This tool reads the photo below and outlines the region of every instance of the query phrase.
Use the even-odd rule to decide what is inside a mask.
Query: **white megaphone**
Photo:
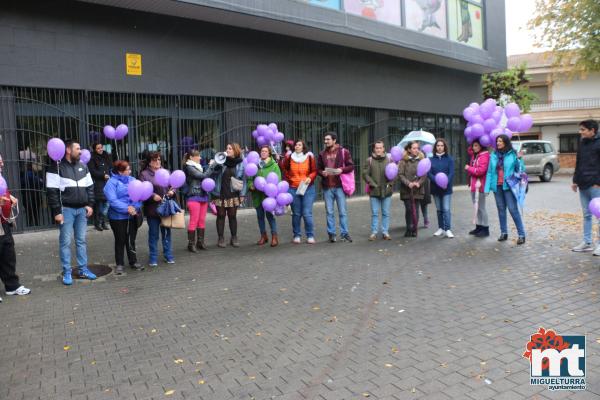
[[[225,152],[219,152],[217,153],[216,153],[214,158],[215,162],[216,163],[220,165],[224,164],[227,156]]]

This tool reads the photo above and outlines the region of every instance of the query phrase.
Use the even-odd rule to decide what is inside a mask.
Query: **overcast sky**
[[[535,14],[535,0],[506,0],[506,17],[507,55],[521,54],[544,51],[533,46],[534,40],[533,33],[527,27],[528,20]]]

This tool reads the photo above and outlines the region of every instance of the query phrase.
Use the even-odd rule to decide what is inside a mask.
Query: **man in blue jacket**
[[[579,125],[579,133],[581,137],[577,154],[575,172],[573,177],[572,190],[576,193],[579,189],[579,195],[584,219],[583,234],[583,242],[573,248],[572,251],[577,252],[585,252],[594,250],[594,255],[600,256],[600,244],[593,250],[592,229],[592,215],[588,207],[590,202],[593,198],[600,197],[600,136],[598,133],[598,122],[594,120],[584,120]]]
[[[88,268],[87,261],[86,237],[87,219],[92,216],[94,203],[94,192],[93,181],[86,165],[80,162],[81,149],[79,143],[69,140],[66,144],[65,157],[56,165],[51,165],[46,175],[46,183],[48,203],[55,222],[60,224],[60,234],[59,238],[60,256],[63,272],[63,284],[72,285],[71,266],[71,237],[74,233],[76,245],[76,255],[78,266],[79,277],[92,280],[97,278]]]

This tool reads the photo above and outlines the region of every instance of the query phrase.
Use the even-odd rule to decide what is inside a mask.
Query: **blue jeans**
[[[323,192],[326,208],[327,222],[327,230],[329,235],[336,235],[336,224],[334,212],[334,200],[337,204],[339,217],[341,235],[343,236],[349,234],[348,230],[347,219],[346,200],[346,196],[341,187],[338,188],[324,189]]]
[[[257,217],[259,228],[261,235],[266,234],[265,215],[271,229],[271,234],[277,234],[277,226],[275,217],[272,212],[265,212],[262,206],[258,206],[256,210]]]
[[[389,235],[389,221],[391,202],[392,198],[393,197],[389,196],[384,198],[376,197],[370,197],[370,203],[372,215],[371,218],[371,234],[377,234],[379,229],[379,213],[381,209],[382,221],[381,225],[383,234]]]
[[[313,210],[313,206],[316,196],[315,184],[309,186],[303,196],[296,195],[297,189],[291,188],[290,187],[289,192],[293,197],[293,202],[291,206],[292,210],[292,225],[294,238],[301,237],[301,222],[303,218],[307,238],[314,238]]]
[[[583,214],[584,222],[583,226],[584,228],[584,241],[591,244],[593,242],[592,237],[592,215],[588,207],[591,200],[596,197],[600,197],[600,188],[590,187],[590,188],[579,190],[579,195]]]
[[[433,195],[432,196],[434,199],[437,209],[438,227],[442,230],[447,231],[451,229],[451,194],[441,196]]]
[[[71,236],[74,234],[76,246],[76,252],[77,268],[87,267],[86,231],[87,227],[86,207],[74,208],[64,207],[62,213],[64,221],[60,228],[59,242],[60,250],[60,257],[63,271],[71,271]]]
[[[167,228],[160,226],[161,220],[160,218],[147,217],[147,220],[149,228],[148,236],[149,256],[149,264],[157,264],[158,260],[158,245],[159,231],[162,238],[163,253],[165,260],[170,261],[175,260],[172,253],[171,232],[171,228]]]
[[[517,203],[516,198],[510,190],[504,190],[500,185],[495,193],[495,197],[498,213],[501,231],[502,234],[508,234],[507,221],[507,215],[506,210],[508,209],[516,226],[519,237],[525,237],[525,231],[521,215]]]

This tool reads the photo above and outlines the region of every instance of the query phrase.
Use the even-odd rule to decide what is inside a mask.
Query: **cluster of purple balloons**
[[[152,183],[148,181],[133,180],[129,183],[128,188],[128,193],[131,200],[135,202],[140,201],[144,201],[148,199],[153,195],[154,189]]]
[[[115,129],[113,126],[109,125],[104,126],[103,131],[104,135],[109,139],[120,140],[124,138],[128,133],[128,129],[127,125],[123,124],[119,124]]]
[[[288,192],[289,188],[289,184],[285,181],[279,181],[278,175],[271,171],[266,178],[259,176],[254,179],[253,183],[255,188],[260,191],[264,192],[267,197],[262,202],[262,206],[265,211],[272,212],[276,215],[281,215],[285,214],[285,207],[293,202],[293,196]]]
[[[162,187],[170,187],[174,189],[177,189],[184,185],[186,180],[185,173],[180,170],[176,170],[171,173],[167,170],[163,168],[161,168],[155,172],[155,180],[156,184]]]
[[[244,160],[244,174],[248,177],[253,177],[257,174],[258,170],[258,164],[260,160],[259,154],[255,151],[250,151]]]
[[[530,114],[525,114],[521,115],[521,111],[519,107],[516,103],[509,103],[504,107],[498,106],[495,99],[488,99],[479,105],[476,101],[463,110],[463,116],[468,122],[467,127],[464,132],[466,139],[470,143],[477,138],[483,146],[490,146],[495,147],[497,137],[504,134],[511,138],[514,132],[526,132],[533,126],[533,120]]]
[[[253,138],[256,140],[258,146],[273,145],[277,143],[281,143],[284,139],[284,134],[278,131],[278,127],[274,122],[269,124],[261,124],[257,125],[256,129],[252,133]]]

